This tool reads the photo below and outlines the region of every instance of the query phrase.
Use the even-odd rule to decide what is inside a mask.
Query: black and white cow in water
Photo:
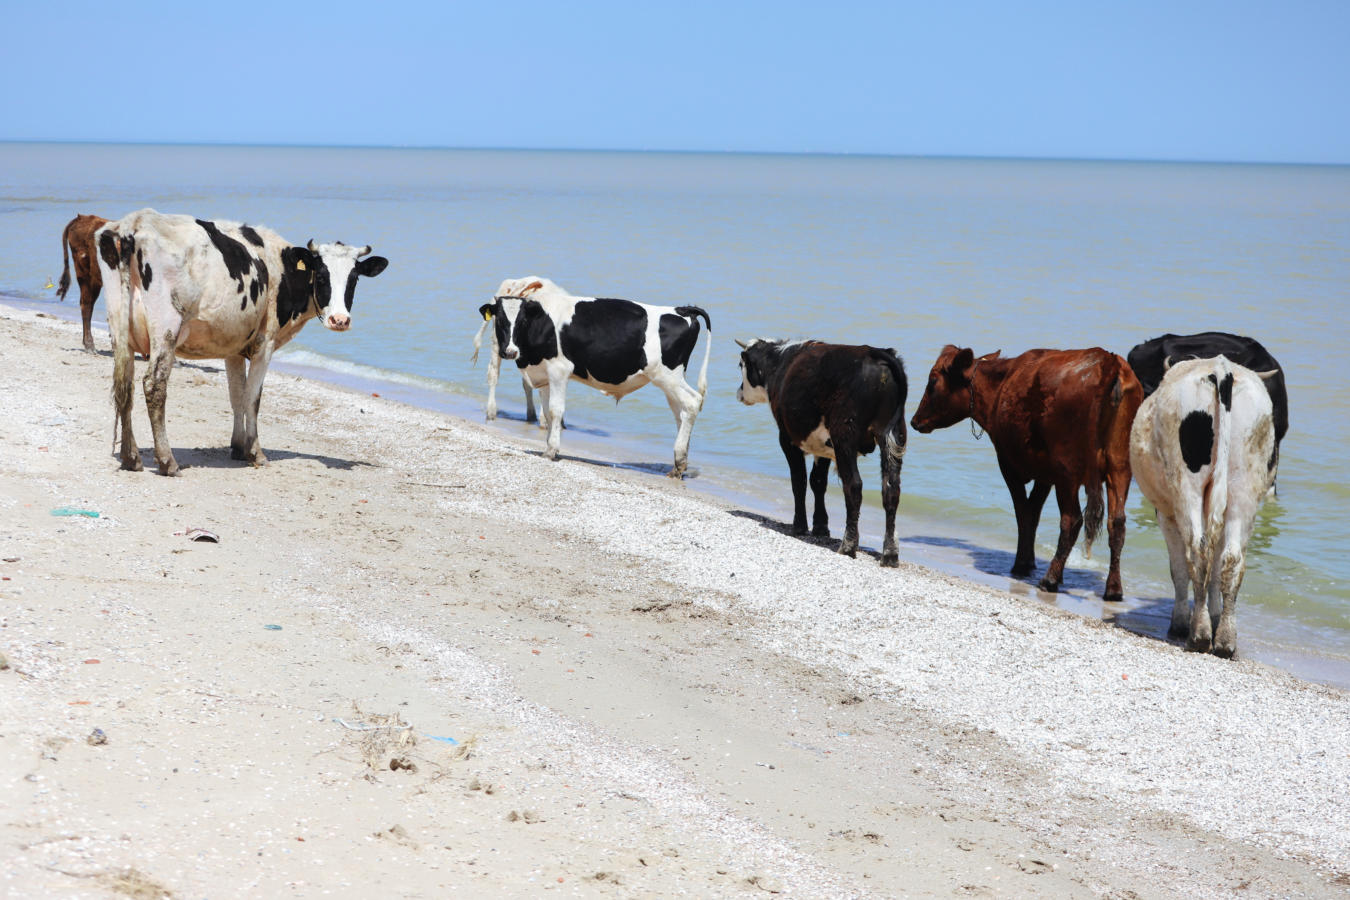
[[[747,405],[767,401],[779,427],[779,443],[789,465],[794,499],[793,534],[806,534],[805,492],[807,483],[805,453],[816,457],[809,478],[815,501],[812,535],[828,538],[828,518],[824,504],[831,459],[836,463],[846,503],[846,528],[837,552],[855,557],[863,483],[856,458],[881,445],[882,498],[886,521],[881,566],[898,567],[895,519],[901,488],[901,469],[907,441],[904,407],[907,395],[907,381],[902,362],[893,350],[807,341],[786,342],[757,339],[737,344],[743,348],[740,365],[743,379],[736,398]]]
[[[1128,354],[1127,360],[1143,387],[1146,397],[1152,394],[1162,382],[1169,366],[1188,359],[1210,359],[1222,355],[1230,361],[1261,375],[1272,403],[1275,446],[1268,463],[1273,475],[1278,465],[1279,446],[1288,429],[1288,399],[1283,370],[1277,360],[1254,338],[1219,332],[1205,332],[1191,335],[1166,334],[1136,345]]]
[[[480,305],[479,312],[483,321],[474,339],[474,351],[470,362],[476,365],[484,334],[488,334],[490,355],[487,374],[488,380],[488,395],[485,407],[485,417],[487,421],[495,421],[497,414],[496,391],[501,365],[501,354],[497,341],[495,328],[491,328],[493,303]],[[526,406],[525,421],[530,423],[539,422],[541,427],[546,427],[546,423],[538,419],[534,401],[534,390],[527,378],[522,375],[522,385]]]
[[[273,352],[294,337],[309,319],[318,317],[329,331],[348,331],[357,276],[375,277],[388,266],[385,257],[366,257],[372,249],[336,243],[295,247],[269,229],[222,221],[208,221],[145,209],[106,225],[96,233],[100,270],[107,295],[109,329],[114,348],[114,403],[122,432],[120,454],[123,469],[140,470],[142,465],[131,422],[133,351],[149,355],[144,384],[159,474],[176,475],[179,469],[167,437],[164,420],[168,378],[176,358],[224,359],[233,411],[232,457],[260,466],[267,461],[258,441],[257,418],[264,378]]]
[[[1141,404],[1131,429],[1130,452],[1133,477],[1156,509],[1158,523],[1167,543],[1175,600],[1168,635],[1187,638],[1188,649],[1231,658],[1236,648],[1235,600],[1245,572],[1245,553],[1256,515],[1275,475],[1267,464],[1275,443],[1273,405],[1259,375],[1222,357],[1184,361],[1171,366],[1156,391]],[[1187,601],[1193,590],[1193,608]]]
[[[678,425],[671,477],[680,478],[686,471],[691,430],[707,394],[707,374],[711,337],[707,345],[696,391],[684,378],[699,335],[701,317],[711,333],[709,314],[697,306],[651,306],[627,300],[573,296],[546,278],[532,277],[503,280],[485,314],[492,316],[496,341],[503,359],[514,360],[529,384],[540,390],[547,431],[545,458],[558,458],[567,382],[572,378],[619,399],[651,382],[663,391]]]

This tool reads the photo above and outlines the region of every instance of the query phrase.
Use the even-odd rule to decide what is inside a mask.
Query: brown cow
[[[996,451],[1000,468],[1011,495],[1018,525],[1018,546],[1011,574],[1024,577],[1034,569],[1034,536],[1044,502],[1053,486],[1061,514],[1057,551],[1038,587],[1057,592],[1066,560],[1084,522],[1077,489],[1084,487],[1087,496],[1086,545],[1088,554],[1102,524],[1102,485],[1105,481],[1109,514],[1110,567],[1103,596],[1108,601],[1123,599],[1119,563],[1125,528],[1124,508],[1131,477],[1129,442],[1132,421],[1143,399],[1143,388],[1124,359],[1101,348],[1081,350],[1032,350],[1014,358],[1002,359],[997,351],[976,360],[971,350],[947,345],[931,370],[924,395],[910,424],[922,434],[953,425],[968,417],[988,432]],[[1034,481],[1029,497],[1024,486]]]
[[[91,321],[95,302],[102,290],[102,279],[95,255],[94,233],[109,220],[97,216],[81,214],[71,220],[64,229],[62,236],[63,258],[63,270],[57,292],[57,297],[63,301],[70,284],[70,257],[74,258],[77,282],[80,288],[80,300],[83,325],[83,347],[90,352],[96,350],[91,331]]]

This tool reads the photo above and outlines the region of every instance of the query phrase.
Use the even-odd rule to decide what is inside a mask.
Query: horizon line
[[[1346,167],[1350,162],[1328,162],[1152,157],[1027,156],[961,153],[893,153],[866,151],[716,150],[645,148],[516,147],[504,146],[456,146],[429,144],[348,144],[275,143],[234,141],[131,141],[76,139],[20,139],[0,138],[0,144],[32,144],[182,147],[226,147],[268,149],[356,150],[388,150],[529,153],[601,153],[624,154],[818,157],[843,157],[884,159],[1001,161],[1087,163],[1117,163],[1258,166]]]

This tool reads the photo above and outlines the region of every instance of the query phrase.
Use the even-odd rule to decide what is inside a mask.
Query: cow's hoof
[[[1167,635],[1169,639],[1180,640],[1187,638],[1189,629],[1187,623],[1178,623],[1174,622],[1170,624]]]
[[[252,460],[252,455],[245,449],[232,445],[231,450],[231,459],[239,461]]]
[[[91,353],[95,353],[97,352],[94,344],[92,340],[84,343],[83,347],[86,352]]]
[[[794,536],[804,536],[808,534],[808,530],[804,522],[802,523],[794,522],[791,527],[791,534]]]
[[[159,475],[168,477],[174,477],[179,475],[180,470],[176,461],[171,459],[167,462],[160,462],[157,467]]]
[[[811,531],[811,536],[819,538],[828,538],[830,534],[828,526],[822,525],[815,525]],[[805,529],[803,527],[803,533],[805,533]]]
[[[683,480],[686,469],[673,469],[669,472],[667,477],[677,481]]]
[[[1189,652],[1204,653],[1209,653],[1211,646],[1211,641],[1209,637],[1197,638],[1192,637],[1188,640],[1186,648]]]
[[[1236,650],[1235,645],[1215,643],[1212,649],[1212,653],[1220,658],[1231,659],[1235,654]]]
[[[857,548],[857,542],[850,544],[842,541],[837,552],[842,555],[846,555],[850,558],[856,558]]]
[[[1059,591],[1060,583],[1056,581],[1053,582],[1046,578],[1043,578],[1037,585],[1040,590],[1052,593],[1056,593]]]
[[[1030,574],[1034,570],[1034,565],[1030,563],[1017,563],[1015,562],[1009,573],[1015,577],[1024,577]]]
[[[264,466],[268,463],[267,457],[261,451],[250,458],[251,465],[255,468],[260,468]]]
[[[543,454],[543,458],[547,460],[554,461],[558,460],[558,452],[555,450],[546,450]]]
[[[139,456],[132,458],[123,458],[121,461],[121,469],[134,472],[143,470],[143,465]]]
[[[1115,592],[1108,591],[1103,596],[1103,600],[1106,602],[1123,602],[1123,591],[1113,591]]]
[[[881,567],[894,568],[898,568],[899,561],[897,552],[892,551],[881,554],[880,563]]]

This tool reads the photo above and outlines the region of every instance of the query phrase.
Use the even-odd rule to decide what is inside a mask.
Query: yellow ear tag
[[[493,314],[490,310],[489,312],[484,313],[484,317],[485,321],[491,321]]]
[[[306,271],[306,266],[302,260],[296,259],[296,265],[297,269],[301,271]]]

